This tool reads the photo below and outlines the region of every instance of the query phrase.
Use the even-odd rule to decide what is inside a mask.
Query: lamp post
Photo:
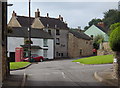
[[[29,0],[29,19],[28,24],[29,22],[28,33],[28,39],[30,43],[29,42],[28,49],[28,57],[31,62],[31,0]]]

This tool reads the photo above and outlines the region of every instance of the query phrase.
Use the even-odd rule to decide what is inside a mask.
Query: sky
[[[89,21],[94,18],[101,18],[101,20],[104,16],[104,12],[108,11],[110,9],[117,9],[118,7],[118,1],[116,0],[116,1],[114,0],[114,2],[111,0],[105,2],[105,0],[101,2],[95,2],[94,0],[90,2],[89,2],[85,0],[81,2],[80,0],[79,2],[76,0],[69,2],[70,1],[62,2],[56,2],[53,0],[53,2],[47,2],[47,0],[43,2],[39,1],[40,0],[35,1],[35,0],[34,1],[32,0],[31,7],[31,16],[33,17],[35,16],[35,12],[38,8],[40,11],[40,15],[42,16],[46,16],[47,13],[49,13],[49,17],[56,18],[60,15],[63,17],[64,21],[66,21],[67,22],[69,27],[72,28],[77,28],[79,25],[83,30],[85,26],[87,26]],[[17,2],[12,0],[8,2],[13,4],[13,6],[8,7],[8,21],[9,21],[12,15],[13,10],[18,14],[16,15],[27,16],[28,16],[28,2],[23,2],[22,0]]]

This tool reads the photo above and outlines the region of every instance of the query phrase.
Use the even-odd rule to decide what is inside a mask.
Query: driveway
[[[82,65],[78,63],[74,62],[73,63],[71,59],[69,60],[61,60],[47,61],[43,62],[35,63],[26,69],[25,68],[25,73],[28,75],[27,78],[25,85],[26,86],[54,86],[52,87],[59,86],[68,86],[74,88],[74,87],[85,88],[92,88],[90,87],[98,88],[102,88],[102,86],[106,86],[103,88],[109,88],[111,87],[107,85],[97,81],[94,77],[93,75],[95,71],[102,71],[104,70],[112,67],[112,64],[98,65]]]

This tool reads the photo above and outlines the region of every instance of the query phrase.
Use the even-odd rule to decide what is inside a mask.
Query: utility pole
[[[29,0],[29,20],[28,24],[29,22],[28,33],[28,38],[29,42],[28,49],[28,55],[30,62],[31,60],[31,0]]]

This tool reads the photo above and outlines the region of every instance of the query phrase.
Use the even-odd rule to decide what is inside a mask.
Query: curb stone
[[[98,81],[106,83],[112,86],[118,86],[114,84],[115,83],[111,81],[103,78],[97,73],[99,72],[95,72],[94,75],[94,76]]]
[[[9,71],[21,70],[26,68],[32,65],[33,64],[30,64],[26,66],[18,69],[13,69]]]

